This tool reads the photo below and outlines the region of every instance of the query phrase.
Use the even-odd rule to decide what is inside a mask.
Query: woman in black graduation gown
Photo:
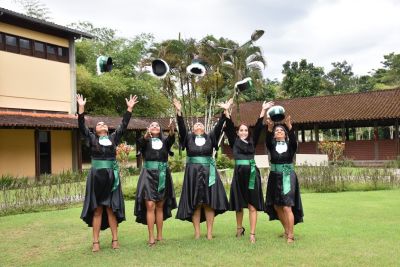
[[[154,229],[154,223],[156,223],[157,231],[157,241],[163,240],[162,233],[163,221],[172,216],[170,211],[177,207],[172,179],[170,170],[168,166],[168,157],[171,148],[175,140],[175,135],[174,126],[171,120],[169,127],[170,131],[167,137],[163,137],[162,131],[158,122],[152,122],[144,136],[138,140],[138,148],[144,160],[143,167],[140,174],[138,182],[135,200],[134,214],[136,217],[136,222],[147,224],[149,233],[148,246],[155,246]]]
[[[235,132],[234,124],[231,119],[229,113],[227,116],[225,131],[231,148],[233,149],[233,154],[235,161],[235,167],[230,192],[230,211],[236,211],[237,232],[235,236],[239,237],[244,235],[246,229],[242,226],[243,218],[243,208],[249,208],[250,232],[250,242],[255,244],[255,234],[257,219],[257,211],[265,211],[260,172],[254,160],[255,150],[261,132],[264,128],[263,120],[267,109],[273,106],[274,102],[264,102],[262,106],[262,110],[254,128],[254,131],[250,137],[248,130],[248,126],[244,124],[240,124],[237,132]]]
[[[268,116],[267,121],[268,128],[266,136],[266,145],[270,153],[270,172],[268,180],[266,198],[266,212],[268,213],[270,220],[274,220],[279,219],[284,229],[284,233],[281,237],[285,237],[288,243],[294,243],[294,225],[303,221],[303,212],[298,181],[294,168],[293,161],[297,148],[297,142],[292,125],[290,115],[284,120],[284,125],[280,124],[275,124]]]
[[[115,249],[119,248],[117,229],[119,223],[125,220],[125,209],[123,196],[119,179],[118,166],[116,160],[116,148],[120,141],[130,121],[132,109],[138,101],[136,96],[126,99],[127,109],[123,117],[121,125],[112,134],[108,135],[108,127],[102,122],[97,123],[95,133],[91,132],[85,124],[84,109],[86,102],[82,95],[77,95],[77,101],[79,106],[78,115],[78,123],[81,134],[88,140],[90,146],[91,160],[91,168],[87,178],[85,198],[81,215],[81,219],[85,221],[89,227],[93,227],[93,246],[92,251],[96,252],[100,250],[99,238],[100,230],[104,230],[110,227],[112,234],[111,246]]]
[[[177,119],[179,131],[179,138],[181,147],[187,151],[187,158],[181,195],[176,218],[193,222],[195,239],[200,238],[200,222],[207,221],[207,239],[211,240],[212,236],[213,222],[216,215],[224,213],[228,208],[228,202],[225,190],[219,175],[216,169],[215,162],[213,158],[213,150],[218,148],[218,140],[221,134],[223,125],[226,117],[223,113],[217,124],[209,134],[205,133],[204,125],[198,122],[193,125],[193,132],[188,134],[181,112],[181,103],[175,99],[174,104],[177,114]],[[229,109],[229,103],[219,104],[219,106],[225,109]]]

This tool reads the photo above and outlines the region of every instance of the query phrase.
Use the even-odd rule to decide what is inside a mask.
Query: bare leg
[[[284,215],[285,213],[287,232],[287,242],[289,243],[293,243],[294,241],[294,216],[292,210],[293,209],[289,206],[284,206],[283,209]]]
[[[148,239],[148,243],[150,246],[154,244],[155,243],[154,234],[155,213],[155,202],[153,201],[145,200],[146,210],[147,208],[146,217],[148,229],[149,238]]]
[[[204,205],[206,219],[207,227],[207,239],[210,240],[213,238],[212,233],[213,229],[213,225],[215,214],[214,209],[211,208],[211,207]]]
[[[200,237],[200,223],[201,209],[201,205],[197,206],[192,216],[192,222],[194,227],[195,233],[195,239],[199,239]]]
[[[243,219],[244,212],[243,214],[243,208],[241,211],[237,211],[236,213],[237,229],[236,237],[241,237],[244,232],[244,229],[242,225]]]
[[[286,238],[287,236],[288,229],[287,231],[286,217],[283,211],[283,208],[280,206],[278,206],[274,205],[275,210],[277,213],[279,219],[284,229],[284,235],[283,233],[282,237]]]
[[[249,204],[248,205],[249,212],[250,228],[250,241],[251,243],[255,243],[255,234],[257,219],[257,211],[255,207]]]
[[[99,241],[99,237],[101,225],[102,218],[103,206],[100,206],[95,209],[92,221],[93,231],[93,244],[92,251],[95,252],[99,251],[100,249]]]
[[[108,207],[106,207],[106,210],[108,218],[108,223],[109,223],[112,234],[112,248],[115,249],[119,249],[118,235],[117,228],[118,226],[116,217],[112,210],[112,208]]]
[[[163,211],[164,201],[158,201],[160,202],[156,202],[156,214],[155,212],[156,218],[157,237],[157,241],[161,241],[163,239],[162,235],[163,221],[164,217],[163,216]]]

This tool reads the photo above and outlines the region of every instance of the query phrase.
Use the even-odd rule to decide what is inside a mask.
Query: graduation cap
[[[105,72],[111,72],[113,64],[112,59],[111,57],[105,56],[99,56],[96,61],[97,73],[99,75],[103,74]]]
[[[277,105],[270,108],[267,112],[268,116],[270,117],[272,121],[277,122],[282,121],[285,117],[285,109],[281,106]]]
[[[206,73],[205,62],[199,59],[194,59],[190,65],[186,67],[187,73],[192,74],[192,75],[201,77],[205,75]]]
[[[165,78],[165,77],[168,73],[170,69],[169,66],[166,61],[165,61],[161,59],[156,59],[152,61],[152,73],[157,77],[161,79],[161,78]]]
[[[244,91],[253,87],[253,83],[251,78],[249,77],[248,77],[244,79],[235,83],[235,89],[240,92]]]

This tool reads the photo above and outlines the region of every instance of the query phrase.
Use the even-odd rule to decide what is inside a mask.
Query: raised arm
[[[169,128],[169,132],[168,136],[166,140],[166,145],[168,150],[170,150],[175,141],[175,124],[172,119],[170,119],[170,123],[168,127]]]
[[[217,123],[212,130],[210,134],[211,135],[213,135],[217,141],[218,141],[222,133],[222,129],[224,125],[224,123],[226,119],[226,117],[224,113],[222,113],[220,118],[219,119]]]
[[[253,144],[256,146],[258,142],[260,134],[264,127],[263,122],[264,117],[267,110],[274,105],[274,102],[272,101],[268,102],[268,104],[265,100],[262,105],[262,107],[259,118],[258,119],[255,126],[253,136]]]
[[[266,141],[266,145],[269,151],[270,150],[271,152],[272,148],[273,132],[274,123],[272,121],[268,116],[267,118],[267,124]]]
[[[226,125],[224,129],[226,136],[227,136],[230,147],[234,148],[233,147],[236,139],[236,135],[237,136],[235,131],[234,124],[231,119],[232,118],[227,118],[226,121]]]
[[[297,139],[292,126],[291,116],[289,114],[285,119],[285,124],[288,129],[289,147],[290,145],[291,150],[295,152],[297,149]]]
[[[233,102],[233,100],[232,98],[225,102],[219,103],[216,105],[224,110],[224,111],[219,119],[217,123],[214,127],[210,133],[210,135],[215,142],[217,142],[213,145],[218,146],[218,142],[220,137],[222,133],[222,129],[228,116],[230,119],[230,113],[229,111]]]
[[[114,143],[117,144],[119,144],[120,140],[125,132],[128,126],[132,113],[133,107],[138,103],[136,94],[133,98],[131,94],[129,99],[126,98],[127,109],[124,115],[123,116],[121,124],[118,127],[115,132],[111,135],[114,139]]]
[[[77,94],[76,97],[77,97],[78,109],[78,123],[79,129],[82,135],[86,138],[90,138],[94,137],[94,135],[85,124],[84,111],[85,110],[86,98],[79,94]]]
[[[184,146],[187,135],[187,130],[185,124],[184,119],[182,115],[181,109],[182,107],[180,102],[176,99],[174,99],[173,102],[174,106],[176,111],[177,119],[179,134],[179,138],[180,144],[182,149],[184,149],[185,146]]]

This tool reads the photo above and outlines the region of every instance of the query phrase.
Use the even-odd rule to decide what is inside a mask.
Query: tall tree
[[[384,68],[379,68],[381,69],[376,70],[373,76],[377,79],[377,82],[385,85],[391,87],[400,86],[400,54],[391,53],[383,56],[385,60],[381,63],[384,65]]]
[[[327,86],[325,87],[327,94],[337,94],[356,91],[356,80],[352,71],[352,66],[347,63],[347,60],[342,62],[332,62],[333,69],[328,72],[325,77],[328,82]]]
[[[325,87],[324,72],[322,67],[315,67],[312,63],[308,63],[304,58],[299,62],[292,62],[288,61],[283,65],[283,69],[282,73],[285,75],[282,82],[282,89],[286,96],[291,98],[300,97],[312,96],[320,94],[324,87]]]

